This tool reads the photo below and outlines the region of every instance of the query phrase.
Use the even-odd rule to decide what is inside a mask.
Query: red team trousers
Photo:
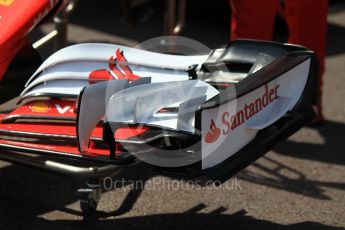
[[[283,15],[288,26],[289,34],[288,42],[290,43],[302,45],[314,51],[320,62],[320,73],[322,78],[325,68],[326,33],[327,25],[327,18],[328,0],[285,0],[284,2]],[[279,12],[281,12],[281,5],[279,0],[229,0],[231,5],[232,12],[231,27],[231,40],[234,40],[238,38],[244,38],[264,40],[272,40],[273,34],[275,16]],[[321,93],[322,80],[320,78],[320,91]]]

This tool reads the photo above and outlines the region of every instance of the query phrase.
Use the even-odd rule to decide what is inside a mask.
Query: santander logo
[[[219,138],[221,131],[216,125],[213,119],[211,119],[210,130],[206,135],[205,138],[205,142],[208,143],[212,143],[214,142]]]
[[[124,56],[123,51],[117,48],[116,53],[116,57],[115,59],[113,55],[109,58],[108,65],[109,69],[100,69],[93,71],[89,74],[89,83],[91,84],[96,83],[102,81],[110,80],[127,79],[130,81],[134,81],[140,78],[140,77],[134,74],[133,73],[131,69],[129,68],[127,59]]]
[[[243,107],[237,108],[236,113],[231,114],[227,111],[223,112],[220,119],[222,123],[221,126],[222,130],[218,128],[213,119],[211,119],[210,130],[206,135],[204,139],[206,143],[214,143],[219,138],[221,134],[225,136],[229,134],[231,131],[236,129],[254,116],[259,114],[262,110],[279,98],[278,93],[279,87],[279,83],[271,88],[270,89],[267,83],[264,87],[264,93],[253,100],[246,103],[245,102]]]

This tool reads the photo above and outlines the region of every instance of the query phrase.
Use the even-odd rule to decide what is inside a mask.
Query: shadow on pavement
[[[345,28],[339,25],[338,25],[330,23],[328,24],[327,41],[326,55],[329,56],[341,54],[345,53],[345,43],[344,45],[345,37]]]
[[[258,162],[253,163],[251,167],[258,169],[266,174],[269,174],[269,177],[257,172],[254,173],[248,170],[244,170],[238,174],[238,179],[246,181],[257,184],[268,186],[273,188],[291,192],[302,195],[323,200],[332,200],[332,198],[325,194],[325,189],[322,187],[339,189],[345,191],[345,184],[341,183],[315,180],[308,179],[306,175],[278,161],[272,159],[267,156],[261,158],[275,165],[275,167],[268,167]],[[290,176],[285,175],[283,172],[289,172]]]
[[[86,221],[82,223],[79,221],[57,221],[53,223],[59,226],[69,226],[73,228],[80,225],[97,227],[97,229],[107,229],[111,228],[124,229],[136,229],[139,227],[143,229],[220,229],[227,229],[231,228],[240,229],[283,229],[290,230],[288,229],[318,230],[343,229],[312,222],[304,222],[288,225],[283,225],[268,221],[254,218],[246,215],[246,210],[241,210],[233,214],[223,214],[221,213],[227,210],[223,207],[220,207],[210,213],[198,213],[193,209],[184,213],[164,214],[151,215],[125,218],[121,218],[114,220],[90,221]]]
[[[290,166],[286,165],[282,161],[273,159],[267,155],[261,158],[263,159],[259,162],[254,162],[251,166],[263,173],[252,172],[249,170],[243,170],[238,176],[238,178],[246,181],[271,187],[315,198],[327,200],[331,200],[331,197],[327,196],[323,187],[337,189],[345,191],[345,183],[312,180],[307,178],[307,176]],[[337,133],[345,133],[345,124],[329,121],[327,121],[324,125],[316,128],[316,129],[325,140],[325,144],[318,144],[298,142],[290,140],[285,140],[272,149],[278,154],[304,159],[338,165],[345,165],[345,161],[343,135],[337,135]],[[270,166],[268,167],[265,165],[266,161]],[[289,176],[285,175],[288,171]],[[270,176],[264,176],[268,174]]]
[[[92,218],[81,220],[47,220],[40,217],[34,217],[30,220],[23,216],[17,216],[15,217],[28,220],[27,222],[19,221],[21,222],[15,221],[18,220],[12,217],[16,215],[10,210],[10,218],[13,218],[10,225],[5,224],[1,224],[4,229],[18,229],[24,227],[27,229],[62,229],[66,230],[75,229],[157,229],[226,229],[230,228],[243,229],[276,229],[288,230],[292,229],[315,230],[329,230],[344,229],[339,227],[334,227],[314,222],[306,222],[284,225],[265,220],[257,219],[251,216],[247,215],[245,210],[239,210],[238,212],[231,214],[223,214],[227,208],[221,207],[209,213],[199,213],[197,212],[206,207],[204,204],[200,204],[186,212],[182,213],[158,214],[154,215],[118,218],[114,219],[100,220],[96,218]]]
[[[281,154],[299,158],[328,163],[338,165],[345,165],[345,160],[344,149],[345,145],[344,141],[345,125],[344,123],[335,122],[331,121],[326,121],[324,125],[316,128],[316,129],[323,138],[325,142],[324,144],[316,144],[310,143],[296,142],[289,140],[283,142],[276,146],[273,150],[279,154]]]

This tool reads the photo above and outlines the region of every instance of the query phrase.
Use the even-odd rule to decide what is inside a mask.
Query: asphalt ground
[[[340,7],[332,9],[329,15],[328,42],[323,100],[326,121],[324,125],[316,128],[304,128],[287,140],[279,144],[263,157],[255,162],[219,188],[210,187],[204,188],[189,186],[182,182],[166,177],[157,175],[149,168],[139,165],[126,168],[113,180],[121,181],[125,179],[125,184],[116,184],[117,188],[103,193],[98,209],[98,214],[92,218],[84,218],[80,210],[78,199],[73,196],[74,192],[84,184],[80,181],[0,161],[0,229],[170,229],[345,229],[345,108],[344,104],[345,92],[345,10]],[[151,9],[152,14],[145,18],[137,25],[130,25],[125,22],[116,4],[106,3],[102,4],[89,1],[80,1],[77,8],[70,18],[69,43],[91,42],[107,42],[134,45],[145,40],[162,34],[162,15],[157,8]],[[212,48],[223,46],[228,42],[228,23],[223,21],[227,16],[204,17],[207,7],[201,7],[196,11],[191,12],[187,18],[187,25],[182,35],[199,41]],[[146,181],[146,186],[143,190],[140,183],[134,188],[130,184],[134,181]],[[50,53],[51,47],[47,46],[40,50],[44,58]],[[42,27],[38,34],[51,30],[51,24]]]

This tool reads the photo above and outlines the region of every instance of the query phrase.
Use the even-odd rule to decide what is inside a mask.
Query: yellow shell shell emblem
[[[13,0],[0,0],[0,5],[9,6],[15,1]]]
[[[36,101],[38,102],[33,102],[30,106],[31,111],[34,112],[40,113],[44,113],[48,112],[51,108],[50,104],[46,102],[42,101]]]

